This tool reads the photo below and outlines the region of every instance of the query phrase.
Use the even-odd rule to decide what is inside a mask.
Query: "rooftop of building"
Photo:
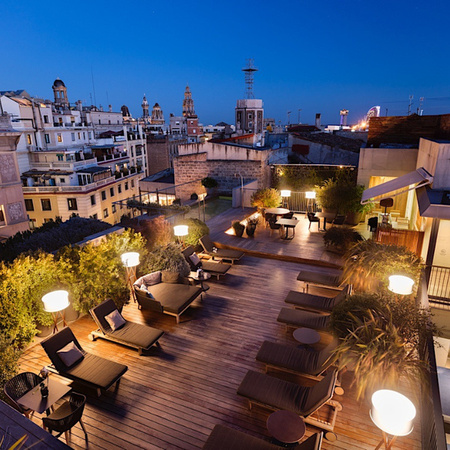
[[[359,152],[360,148],[365,145],[364,141],[357,139],[353,139],[342,136],[337,135],[328,133],[315,133],[301,132],[292,133],[294,136],[304,140],[325,145],[332,147],[338,147],[341,149],[350,151],[355,152]]]
[[[64,175],[70,175],[74,173],[75,172],[67,170],[51,169],[47,170],[37,169],[32,169],[22,173],[22,176],[26,177],[41,176],[45,177],[49,177],[53,175],[57,176]]]
[[[161,171],[143,178],[141,181],[150,182],[156,182],[161,183],[174,184],[175,182],[174,174],[173,169],[166,169]]]

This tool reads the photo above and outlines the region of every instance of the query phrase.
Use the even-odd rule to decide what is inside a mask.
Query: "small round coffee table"
[[[294,339],[298,341],[300,343],[304,345],[310,345],[315,344],[319,342],[321,338],[319,333],[316,330],[308,328],[303,327],[295,330],[294,329],[293,335]]]
[[[304,435],[306,431],[306,427],[303,419],[293,412],[286,410],[279,410],[271,414],[267,419],[266,425],[269,432],[276,440],[286,444],[290,444],[298,442]]]
[[[211,278],[211,274],[207,272],[202,272],[200,278],[197,274],[197,272],[193,271],[192,273],[191,271],[189,277],[195,280],[200,282],[200,285],[202,292],[206,292],[211,287],[207,284],[202,282]]]

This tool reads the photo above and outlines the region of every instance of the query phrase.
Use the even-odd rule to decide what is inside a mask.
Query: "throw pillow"
[[[179,276],[178,272],[164,271],[162,271],[162,275],[161,279],[163,283],[168,283],[175,284],[179,282]]]
[[[114,310],[113,312],[105,316],[106,321],[108,322],[112,330],[114,331],[122,326],[127,322],[125,320],[117,310]]]
[[[158,271],[151,273],[142,277],[142,279],[143,283],[147,286],[151,286],[157,284],[161,282],[161,271]]]
[[[194,266],[196,268],[200,266],[201,265],[201,261],[198,255],[195,252],[189,256],[189,258]]]
[[[84,356],[83,354],[73,341],[72,341],[61,349],[56,352],[64,364],[68,367],[70,367],[83,358]]]
[[[148,288],[147,287],[143,282],[139,288],[139,289],[143,291],[148,292]]]

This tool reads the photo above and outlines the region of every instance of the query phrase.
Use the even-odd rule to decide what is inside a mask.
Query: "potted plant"
[[[257,217],[251,217],[247,219],[246,232],[248,237],[253,237],[257,226],[259,222],[259,218]]]
[[[232,224],[232,229],[233,227],[236,236],[238,237],[242,237],[245,229],[245,226],[243,225],[238,221],[234,221]]]
[[[281,205],[282,200],[281,196],[278,190],[271,188],[267,188],[263,189],[259,189],[252,195],[251,200],[251,205],[258,208],[260,210],[266,208],[279,207],[277,206]]]
[[[370,213],[374,207],[374,203],[361,204],[362,195],[365,189],[364,185],[356,185],[353,192],[354,196],[353,201],[349,202],[349,208],[347,212],[346,223],[352,225],[356,225],[361,222],[364,218],[365,214]]]

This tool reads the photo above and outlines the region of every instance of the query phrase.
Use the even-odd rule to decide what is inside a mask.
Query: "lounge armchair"
[[[209,235],[205,235],[199,239],[199,241],[205,253],[209,256],[214,260],[220,260],[231,261],[232,265],[236,261],[240,260],[244,256],[243,252],[237,250],[227,249],[222,249],[216,248],[211,240]]]
[[[284,448],[264,440],[232,428],[217,423],[208,438],[202,450],[275,450]],[[295,449],[300,450],[320,450],[323,433],[316,433],[300,444],[295,446]]]
[[[351,292],[351,285],[347,284],[336,296],[331,298],[302,292],[290,291],[285,299],[285,303],[292,304],[296,308],[308,310],[315,312],[331,312],[334,307],[345,299]]]
[[[329,431],[333,431],[336,419],[337,412],[342,409],[341,405],[332,399],[337,378],[337,370],[332,370],[320,381],[311,387],[306,387],[265,374],[249,370],[245,376],[238,389],[237,393],[242,396],[248,399],[250,410],[253,403],[272,410],[289,410],[303,417],[304,421],[319,428]],[[311,415],[325,405],[329,405],[333,410],[329,422],[323,414],[320,418],[316,418]]]
[[[275,223],[277,222],[277,218],[276,217],[272,217],[268,219],[268,222],[270,230],[270,236],[272,236],[273,231],[276,229],[281,237],[283,233],[283,226],[279,224]]]
[[[342,274],[335,275],[327,273],[319,272],[311,270],[301,270],[297,276],[297,280],[305,283],[306,287],[306,292],[308,292],[309,284],[324,286],[339,287],[341,284],[341,280]]]
[[[114,384],[119,382],[124,373],[128,370],[128,366],[85,352],[82,348],[70,328],[66,327],[60,331],[41,342],[41,344],[53,364],[49,368],[50,370],[74,381],[95,388],[98,396],[101,395],[102,390],[107,390]],[[68,346],[73,347],[68,350]]]
[[[303,310],[299,310],[288,308],[282,308],[277,319],[278,322],[285,323],[287,327],[289,326],[298,328],[299,327],[304,327],[314,329],[320,331],[325,331],[328,327],[330,319],[330,315],[326,315]]]
[[[43,378],[36,374],[31,372],[23,372],[16,375],[5,383],[4,388],[4,393],[12,406],[18,411],[23,414],[28,418],[32,417],[35,412],[22,406],[18,403],[18,399],[20,398],[44,380]]]
[[[219,277],[224,275],[230,270],[230,265],[218,262],[208,261],[204,261],[200,260],[196,254],[194,249],[192,246],[188,246],[187,248],[183,250],[183,254],[190,267],[191,271],[196,271],[200,268],[214,276],[216,276],[219,281]],[[194,257],[197,256],[197,258]],[[198,259],[198,261],[195,260]]]
[[[320,230],[320,218],[316,216],[314,212],[308,212],[307,215],[309,221],[309,225],[308,230],[310,229],[311,225],[311,223],[315,223],[314,222],[318,224],[318,230]]]
[[[175,316],[178,324],[180,321],[180,315],[185,312],[197,297],[201,295],[202,291],[200,287],[190,285],[188,279],[182,279],[176,274],[158,271],[139,278],[133,285],[136,293],[136,299],[139,305],[139,309],[146,309],[170,315]]]
[[[107,300],[90,310],[91,315],[99,328],[90,333],[89,337],[92,341],[99,337],[114,342],[138,349],[138,354],[141,355],[143,351],[148,350],[155,344],[160,345],[158,341],[164,332],[146,325],[139,324],[125,320],[125,323],[114,331],[106,318],[110,314],[118,311],[115,304],[112,300]]]

